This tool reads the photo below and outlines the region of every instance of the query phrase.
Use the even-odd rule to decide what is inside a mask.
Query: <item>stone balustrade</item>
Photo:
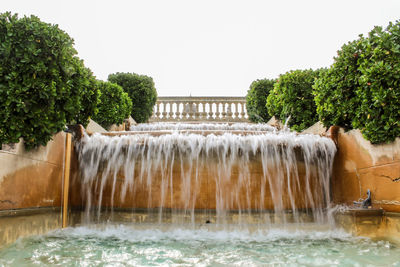
[[[177,121],[209,121],[242,122],[248,122],[248,117],[246,107],[246,97],[240,97],[180,97],[173,96],[169,97],[158,97],[157,101],[154,107],[152,116],[149,122],[168,121],[172,122]]]

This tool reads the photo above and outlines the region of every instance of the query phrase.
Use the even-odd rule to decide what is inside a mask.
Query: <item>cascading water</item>
[[[265,124],[160,124],[144,124],[132,127],[136,134],[109,136],[97,134],[85,135],[77,145],[82,179],[82,191],[86,213],[86,222],[100,220],[101,215],[116,209],[144,210],[149,213],[157,213],[158,223],[168,217],[174,222],[179,222],[179,218],[189,218],[192,223],[196,223],[196,215],[221,225],[229,222],[248,223],[250,218],[260,224],[284,224],[288,221],[299,223],[311,218],[319,223],[329,220],[326,210],[330,202],[330,191],[329,186],[333,160],[336,150],[335,145],[331,139],[309,134],[300,135],[287,131],[279,131]]]
[[[78,227],[71,227],[40,236],[25,238],[0,251],[0,266],[90,266],[95,265],[124,266],[284,266],[396,266],[400,260],[400,248],[386,241],[375,241],[354,236],[329,225],[330,204],[329,186],[332,163],[336,148],[330,139],[314,135],[299,135],[286,131],[278,131],[267,126],[256,129],[253,125],[184,125],[158,124],[136,126],[133,132],[86,135],[77,144],[81,174],[73,188],[82,188],[83,204],[86,210],[85,222],[92,223]]]

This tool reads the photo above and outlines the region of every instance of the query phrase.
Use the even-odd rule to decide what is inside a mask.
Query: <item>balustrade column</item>
[[[193,119],[195,120],[199,120],[200,118],[199,106],[200,102],[197,101],[193,103]]]
[[[222,120],[225,119],[227,113],[226,112],[226,102],[222,102],[222,111],[221,116],[222,114]]]
[[[202,120],[207,120],[206,104],[206,102],[201,102],[202,106],[202,110],[203,109],[201,113],[200,114]]]
[[[238,103],[236,102],[234,103],[235,107],[235,113],[234,113],[236,121],[238,119],[239,119]]]
[[[244,119],[245,117],[244,118],[245,114],[244,107],[244,103],[243,102],[239,103],[241,104],[241,109],[240,116],[241,114],[241,119]]]
[[[156,103],[156,113],[155,113],[157,121],[159,118],[160,120],[160,113],[161,115],[160,110],[160,103],[158,100]]]
[[[182,120],[186,120],[187,119],[186,116],[188,113],[188,103],[186,102],[182,102],[183,106],[182,115]]]
[[[232,116],[233,114],[231,109],[232,103],[230,102],[228,102],[226,117],[230,120],[232,120]]]
[[[180,120],[181,116],[180,107],[181,102],[177,101],[175,101],[176,105],[175,119],[178,120]]]
[[[219,110],[219,108],[220,102],[216,102],[216,113],[215,111],[216,118],[214,119],[219,120],[220,119],[219,115],[221,114]]]
[[[188,114],[189,115],[188,118],[190,120],[192,120],[194,117],[195,108],[194,104],[195,106],[194,102],[190,101],[189,103],[188,101],[188,111],[189,109]]]
[[[212,109],[213,102],[209,102],[209,110],[208,114],[209,116],[209,120],[213,120],[214,119],[213,116],[214,113]]]
[[[174,102],[169,102],[169,107],[170,109],[168,115],[170,120],[173,119],[174,112],[173,111],[173,106]]]
[[[163,116],[162,120],[166,120],[167,118],[166,117],[167,113],[166,110],[167,112],[166,103],[168,102],[163,102],[163,109],[162,116]]]

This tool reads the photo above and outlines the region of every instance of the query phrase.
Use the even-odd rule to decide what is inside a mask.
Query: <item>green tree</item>
[[[359,86],[358,82],[361,74],[358,68],[358,60],[361,54],[360,44],[362,39],[348,43],[342,46],[342,50],[338,51],[338,56],[334,58],[334,64],[327,70],[322,72],[318,79],[315,82],[313,86],[313,92],[319,120],[327,127],[334,125],[340,126],[348,129],[352,129],[352,121],[360,104],[360,99],[356,97],[356,93],[355,88]]]
[[[85,90],[91,90],[91,85],[85,81],[91,77],[91,73],[83,67],[83,63],[76,57],[77,53],[73,46],[73,41],[68,34],[58,28],[58,26],[45,23],[35,16],[19,18],[8,12],[0,15],[0,143],[16,143],[22,136],[27,149],[40,145],[45,145],[54,134],[62,130],[67,123],[79,121],[84,122],[93,110],[89,108],[85,109],[82,99]]]
[[[121,124],[125,119],[129,117],[132,107],[132,102],[127,93],[123,91],[122,87],[114,83],[101,81],[97,81],[97,85],[101,93],[100,99],[100,103],[98,106],[98,113],[92,118],[99,124],[106,129],[113,124]]]
[[[153,107],[156,102],[157,98],[157,92],[155,88],[154,82],[152,78],[144,75],[140,75],[133,73],[117,73],[109,75],[108,80],[121,86],[125,92],[127,92],[132,101],[132,106],[131,115],[136,122],[140,123],[148,121],[153,111]]]
[[[269,118],[268,111],[266,105],[266,100],[276,81],[272,79],[259,79],[261,80],[256,80],[251,83],[250,88],[247,92],[246,101],[247,112],[249,115],[249,119],[254,122],[266,122]]]
[[[360,129],[366,139],[374,143],[392,142],[395,138],[400,136],[400,27],[400,21],[391,24],[385,29],[376,26],[366,37],[361,35],[358,39],[343,46],[330,69],[315,82],[314,89],[315,99],[320,120],[326,125],[339,125],[350,129],[355,128]]]
[[[73,80],[73,88],[79,88],[80,100],[80,106],[79,110],[75,110],[76,114],[73,121],[68,123],[73,123],[82,124],[85,128],[89,122],[90,117],[95,115],[98,111],[98,105],[100,102],[100,92],[96,83],[97,82],[95,77],[92,73],[90,69],[86,68],[81,60],[74,58],[77,62],[76,69]]]
[[[297,70],[288,72],[279,76],[278,80],[274,85],[274,89],[272,90],[267,98],[267,103],[266,105],[270,116],[274,116],[285,122],[290,117],[288,124],[293,130],[300,131],[305,129],[311,126],[318,121],[316,112],[316,108],[312,91],[312,86],[316,78],[322,70],[315,71],[311,70]]]

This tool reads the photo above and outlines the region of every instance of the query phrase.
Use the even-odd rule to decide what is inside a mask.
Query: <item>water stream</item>
[[[156,209],[158,216],[158,222],[162,222],[167,213],[175,222],[189,214],[191,224],[196,222],[195,213],[206,215],[209,221],[221,224],[232,222],[232,212],[236,223],[248,223],[244,218],[257,218],[257,223],[262,224],[278,223],[283,225],[288,221],[298,223],[309,219],[305,214],[316,222],[322,223],[330,220],[327,211],[330,201],[330,178],[333,160],[336,150],[335,144],[328,138],[308,134],[300,135],[287,130],[279,131],[269,125],[259,124],[174,124],[161,123],[134,126],[135,134],[108,136],[97,134],[91,136],[85,135],[78,144],[80,169],[82,173],[82,193],[84,197],[86,213],[85,219],[87,223],[100,220],[102,213],[109,211],[113,212],[115,208],[128,207],[146,209],[153,214]],[[130,196],[141,193],[141,199],[134,199]]]

